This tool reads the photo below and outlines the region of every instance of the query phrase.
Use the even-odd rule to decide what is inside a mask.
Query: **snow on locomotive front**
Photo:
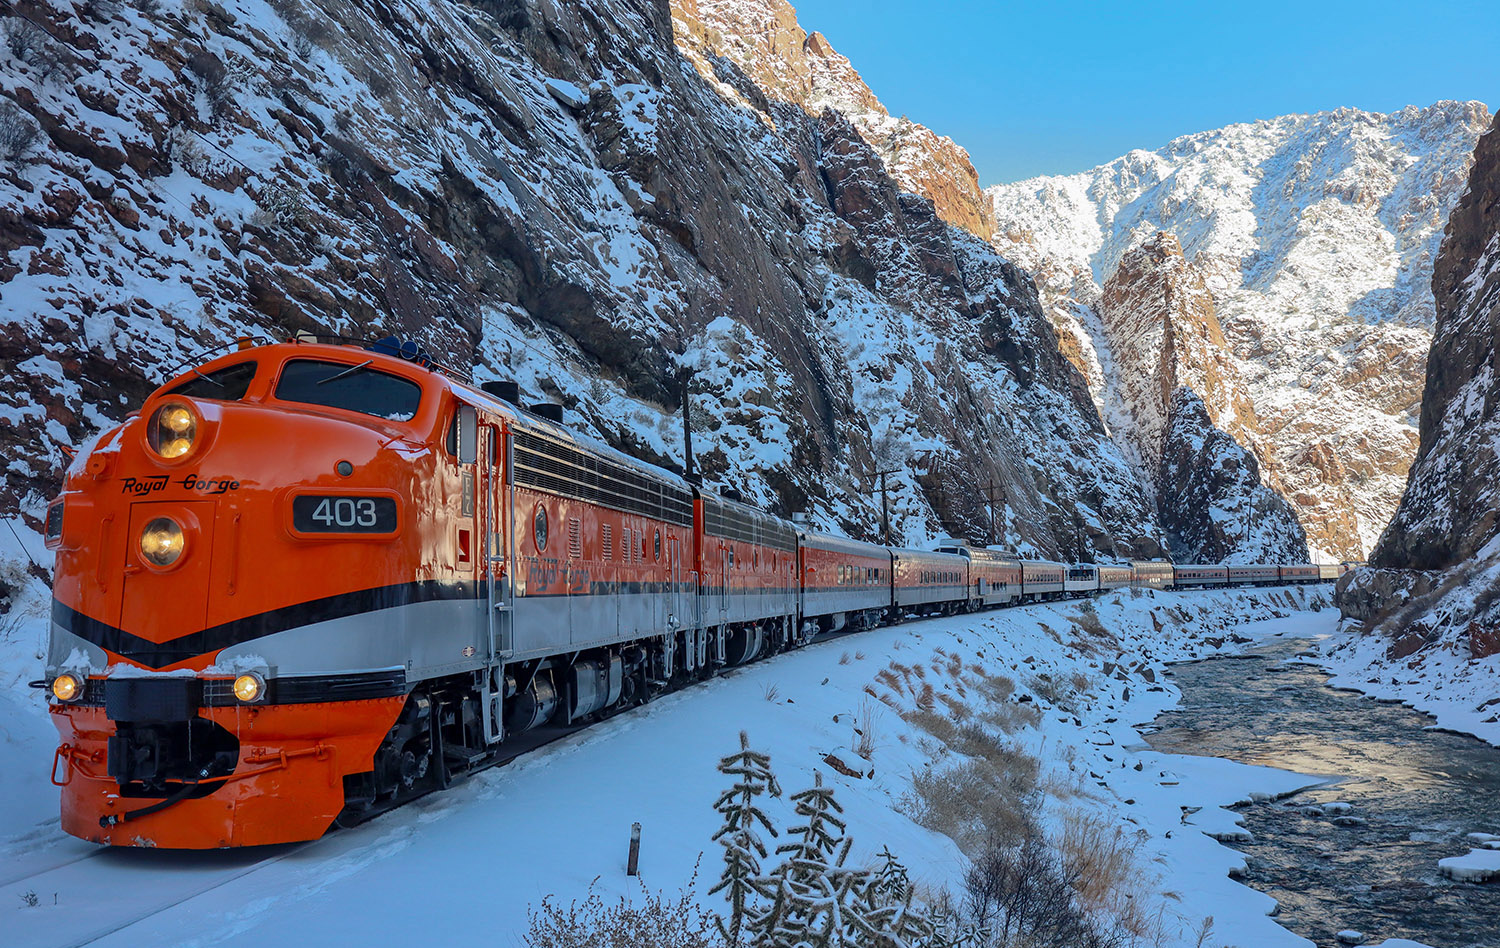
[[[346,805],[346,794],[417,778],[418,756],[390,742],[423,740],[393,727],[403,715],[411,679],[474,666],[483,613],[472,475],[443,445],[453,396],[445,379],[394,356],[343,346],[287,344],[242,349],[194,369],[152,393],[140,411],[77,457],[47,515],[48,544],[56,553],[55,592],[46,684],[60,743],[53,766],[66,832],[98,843],[202,849],[303,840],[323,834]]]

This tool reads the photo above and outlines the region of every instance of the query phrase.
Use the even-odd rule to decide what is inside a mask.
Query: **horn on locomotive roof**
[[[520,391],[518,382],[511,380],[500,380],[498,381],[488,381],[481,384],[481,390],[511,404],[520,404]]]
[[[534,415],[559,424],[563,423],[564,410],[562,405],[554,403],[537,403],[530,406],[528,410]]]

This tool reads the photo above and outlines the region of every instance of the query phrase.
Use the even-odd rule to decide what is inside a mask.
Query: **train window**
[[[258,363],[252,360],[238,363],[206,374],[193,369],[195,377],[171,389],[170,393],[191,397],[227,401],[242,400],[257,371]]]
[[[537,550],[541,553],[545,551],[548,540],[548,521],[546,508],[539,504],[535,507],[534,518],[534,538]]]
[[[315,360],[291,360],[285,365],[275,390],[275,397],[280,400],[324,406],[357,412],[393,421],[408,421],[415,417],[421,397],[421,387],[414,382],[388,373],[368,368],[370,361],[353,365]]]
[[[447,451],[461,463],[474,463],[477,459],[477,439],[478,423],[477,412],[473,407],[459,403],[449,428],[447,439]]]

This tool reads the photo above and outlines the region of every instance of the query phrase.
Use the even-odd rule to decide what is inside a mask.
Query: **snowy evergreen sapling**
[[[760,835],[761,828],[774,837],[779,834],[756,800],[762,795],[780,796],[781,791],[771,770],[769,756],[751,749],[747,732],[740,732],[741,751],[721,759],[717,770],[735,779],[735,783],[721,794],[713,808],[724,817],[723,825],[712,838],[723,847],[725,868],[719,882],[709,891],[710,895],[723,891],[732,911],[728,920],[716,915],[717,928],[730,946],[740,945],[742,926],[762,872],[760,860],[767,856],[767,848]]]

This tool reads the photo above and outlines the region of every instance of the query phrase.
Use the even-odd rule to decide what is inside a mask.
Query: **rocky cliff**
[[[945,529],[1059,556],[1156,555],[1165,546],[1149,494],[1100,423],[1084,381],[1064,357],[1030,278],[899,174],[922,163],[870,144],[873,95],[852,118],[811,94],[783,94],[708,41],[715,4],[669,6],[623,0],[465,4],[432,0],[190,0],[186,4],[89,4],[40,0],[15,5],[0,53],[0,363],[11,382],[0,396],[6,508],[34,517],[56,485],[63,452],[127,413],[178,362],[244,334],[284,337],[298,330],[415,335],[442,360],[485,378],[515,377],[529,397],[564,402],[572,424],[643,457],[676,467],[681,445],[676,373],[691,367],[700,461],[710,484],[733,484],[780,514],[806,509],[823,525],[874,537],[879,508],[872,472],[890,468],[896,539],[921,540]],[[801,90],[797,61],[833,62],[816,36],[770,40],[793,67],[780,79]]]
[[[1374,674],[1399,664],[1444,678],[1467,673],[1465,665],[1452,663],[1454,654],[1477,661],[1500,653],[1500,461],[1495,454],[1500,438],[1500,380],[1495,373],[1500,352],[1500,134],[1494,124],[1478,143],[1466,188],[1447,222],[1432,278],[1436,316],[1421,413],[1419,448],[1398,510],[1377,544],[1370,565],[1341,579],[1337,593],[1340,610],[1386,639],[1384,655],[1374,657]]]
[[[882,160],[888,173],[902,190],[931,199],[940,217],[986,240],[993,236],[994,224],[990,202],[980,190],[977,174],[964,148],[905,117],[892,117],[845,56],[838,54],[823,34],[803,31],[788,0],[673,0],[680,45],[698,62],[724,56],[746,73],[766,96],[798,106],[815,115],[830,107],[842,113]]]
[[[988,189],[997,217],[995,246],[1034,273],[1065,350],[1085,374],[1106,418],[1117,418],[1123,409],[1111,401],[1121,381],[1157,370],[1113,351],[1101,310],[1105,288],[1135,248],[1165,230],[1181,242],[1183,283],[1203,286],[1215,309],[1221,332],[1201,343],[1226,370],[1235,366],[1245,394],[1228,430],[1256,455],[1267,482],[1290,500],[1316,549],[1339,558],[1364,558],[1396,508],[1417,443],[1417,420],[1434,309],[1430,278],[1444,222],[1463,189],[1475,141],[1491,119],[1482,103],[1445,102],[1384,115],[1349,109],[1269,120],[1181,137],[1156,151],[1137,151],[1082,174],[1030,180]],[[1223,395],[1189,382],[1217,421]],[[1141,452],[1125,431],[1126,450]]]
[[[1400,506],[1372,555],[1372,565],[1423,570],[1447,569],[1466,562],[1500,534],[1500,384],[1500,194],[1500,136],[1494,124],[1478,143],[1468,186],[1448,220],[1431,281],[1437,314],[1421,409],[1419,445]]]
[[[1197,270],[1186,261],[1176,237],[1161,231],[1126,253],[1105,285],[1094,308],[1103,331],[1094,340],[1095,365],[1102,350],[1110,363],[1131,368],[1101,375],[1107,422],[1148,484],[1153,484],[1160,518],[1176,561],[1306,561],[1308,553],[1304,531],[1291,507],[1274,491],[1264,486],[1255,454],[1245,448],[1258,438],[1258,423],[1235,360],[1229,356],[1211,293]]]

